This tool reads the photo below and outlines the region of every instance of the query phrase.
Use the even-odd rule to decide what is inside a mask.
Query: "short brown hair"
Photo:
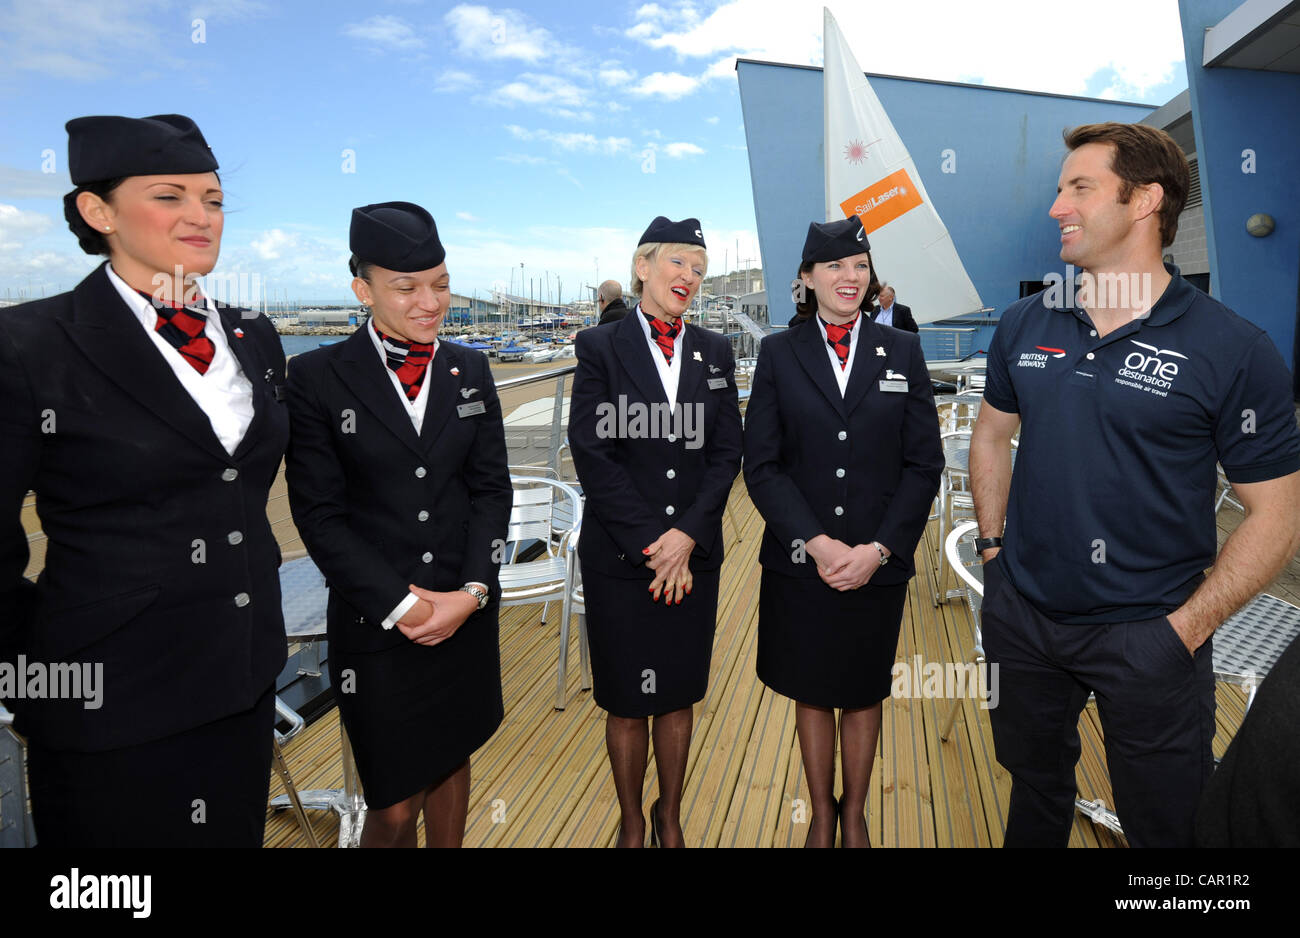
[[[1119,202],[1127,205],[1135,187],[1158,183],[1163,189],[1163,200],[1159,211],[1162,248],[1171,245],[1176,237],[1179,216],[1184,206],[1190,187],[1190,171],[1188,163],[1179,145],[1164,131],[1147,125],[1109,122],[1078,126],[1064,131],[1063,136],[1067,148],[1072,151],[1088,143],[1109,143],[1113,145],[1111,168],[1121,179]]]

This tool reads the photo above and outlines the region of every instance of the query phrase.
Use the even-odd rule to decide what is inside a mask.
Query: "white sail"
[[[879,278],[895,286],[898,302],[910,307],[918,324],[978,311],[984,305],[960,260],[948,232],[931,203],[917,169],[829,11],[824,10],[824,140],[827,222],[859,214],[870,241],[872,258]]]

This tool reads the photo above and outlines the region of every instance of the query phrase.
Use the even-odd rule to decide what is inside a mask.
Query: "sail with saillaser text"
[[[895,286],[899,301],[910,306],[918,323],[931,322],[981,310],[984,306],[959,257],[948,232],[928,196],[916,166],[854,56],[829,10],[824,11],[824,140],[827,222],[859,215],[870,240],[872,257],[879,278]]]

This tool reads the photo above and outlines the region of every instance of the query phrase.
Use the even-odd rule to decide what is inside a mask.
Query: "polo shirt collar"
[[[1169,324],[1181,317],[1190,307],[1196,298],[1197,288],[1181,276],[1180,269],[1175,265],[1165,262],[1164,266],[1172,279],[1148,316],[1140,320],[1147,325],[1157,327]],[[1080,307],[1062,304],[1051,307],[1054,311],[1071,314],[1077,318],[1086,319],[1086,311]]]

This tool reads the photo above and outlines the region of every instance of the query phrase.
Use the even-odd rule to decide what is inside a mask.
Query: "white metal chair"
[[[1216,466],[1219,484],[1221,488],[1215,504],[1215,511],[1216,515],[1225,502],[1240,511],[1245,512],[1243,504],[1236,498],[1231,485],[1221,466]]]
[[[275,700],[277,719],[288,722],[288,729],[282,733],[278,726],[273,730],[273,766],[280,778],[286,793],[285,797],[292,808],[311,848],[318,848],[320,844],[305,814],[304,807],[283,755],[283,746],[300,733],[306,725],[304,718],[291,708],[277,695]]]
[[[980,615],[984,588],[982,562],[974,547],[974,541],[978,534],[978,524],[974,521],[966,521],[954,528],[947,536],[944,543],[944,551],[948,564],[965,586],[960,592],[965,596],[973,627],[973,649],[969,659],[980,667],[985,665]],[[961,700],[954,698],[940,731],[940,739],[946,742],[951,732]]]
[[[975,511],[969,469],[969,461],[972,430],[952,430],[940,434],[945,460],[938,498],[940,554],[932,600],[935,607],[941,602],[962,595],[962,590],[950,590],[941,595],[945,568],[948,564],[944,546],[948,533],[959,520],[973,519]],[[1019,441],[1014,437],[1010,442],[1013,467]]]
[[[937,608],[940,602],[961,595],[960,589],[943,592],[944,574],[947,563],[945,546],[949,532],[960,518],[973,518],[974,506],[969,484],[969,453],[971,434],[969,429],[941,432],[941,442],[945,458],[945,464],[941,477],[938,497],[939,550],[940,554],[934,590],[932,594],[932,604]]]
[[[590,655],[585,610],[585,600],[581,575],[581,568],[577,558],[577,550],[581,532],[578,528],[569,539],[566,548],[571,556],[569,567],[570,577],[569,593],[571,606],[570,611],[578,616],[579,636],[580,668],[581,672],[580,690],[587,691],[592,689]],[[563,696],[566,686],[568,643],[568,630],[562,628],[558,678],[559,692]]]
[[[501,607],[541,603],[543,607],[541,623],[545,624],[549,602],[561,601],[560,655],[557,667],[557,710],[564,710],[564,669],[571,604],[573,552],[568,549],[570,541],[581,525],[583,499],[574,487],[557,479],[535,474],[511,474],[514,498],[500,573]],[[530,560],[520,559],[535,544],[543,545],[542,555]]]

